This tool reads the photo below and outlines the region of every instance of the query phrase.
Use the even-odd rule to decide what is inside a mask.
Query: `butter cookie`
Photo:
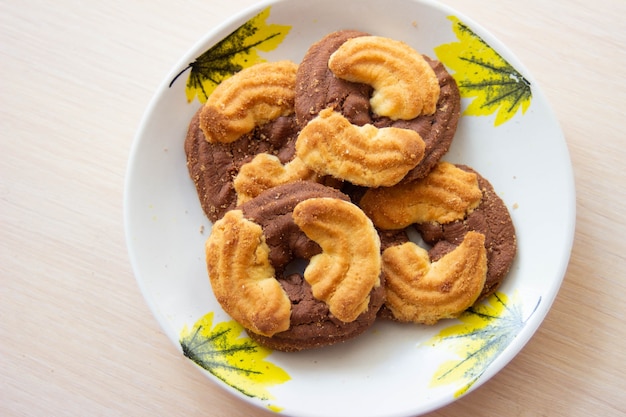
[[[301,350],[333,344],[359,335],[373,323],[384,300],[384,290],[381,280],[381,258],[379,237],[369,218],[340,191],[314,182],[300,181],[272,188],[227,213],[215,224],[206,244],[207,265],[213,290],[223,309],[247,329],[251,338],[270,348],[286,351]],[[308,263],[304,268],[293,266],[298,262]],[[360,245],[353,245],[356,238]]]
[[[479,188],[482,192],[482,198],[478,206],[469,213],[465,218],[446,223],[433,221],[414,224],[416,228],[426,243],[434,246],[429,252],[432,259],[437,260],[443,256],[462,241],[465,235],[471,231],[482,233],[485,237],[485,246],[487,250],[487,274],[485,284],[479,299],[485,298],[495,292],[508,273],[514,261],[517,251],[517,241],[515,227],[509,212],[504,202],[497,194],[490,182],[473,169],[465,165],[456,165],[465,172],[476,174]]]
[[[201,206],[208,219],[214,222],[221,218],[226,212],[237,206],[239,196],[234,184],[242,168],[253,161],[256,155],[265,154],[273,160],[274,168],[280,170],[295,158],[295,141],[297,137],[298,129],[294,116],[283,116],[256,128],[252,132],[245,134],[237,140],[229,143],[218,142],[214,143],[208,142],[199,124],[199,110],[193,117],[190,122],[184,146],[189,174],[194,183]],[[265,179],[252,176],[252,180],[240,178],[239,189],[244,194],[243,201],[267,187],[259,183]],[[308,170],[302,175],[306,178],[316,178],[316,174]],[[250,169],[250,172],[259,167],[254,165]]]
[[[361,186],[374,187],[395,185],[423,159],[425,145],[419,134],[412,130],[389,127],[379,129],[371,125],[355,126],[339,113],[329,108],[324,110],[304,127],[298,136],[296,143],[296,156],[307,166],[321,175],[328,175]]]
[[[392,42],[391,48],[378,44],[379,38],[366,33],[352,30],[341,30],[327,35],[309,48],[298,68],[296,78],[295,112],[298,124],[303,128],[324,110],[330,108],[341,114],[352,124],[357,126],[372,125],[379,129],[391,127],[416,131],[424,142],[424,155],[402,180],[408,181],[426,176],[439,160],[448,150],[455,134],[460,114],[460,94],[455,81],[441,63],[412,51],[408,62],[418,61],[417,67],[407,66],[399,57],[403,53],[396,50],[398,42]],[[384,66],[378,54],[382,50],[383,55],[392,57],[392,62],[398,64],[403,71],[399,73],[419,74],[425,80],[419,84],[418,97],[409,97],[388,86],[394,83],[392,73],[399,74],[391,66],[383,71]],[[366,38],[365,45],[372,45],[372,37],[375,41],[369,57],[376,61],[374,72],[365,65],[365,70],[355,70],[354,67],[363,67],[362,63],[369,60],[359,58],[369,50],[358,44],[352,46],[347,42],[360,37]],[[402,114],[405,100],[413,101],[417,106],[408,106],[411,110],[408,115]],[[353,62],[350,58],[350,48],[359,49],[359,57]],[[341,47],[347,43],[348,53],[341,53]],[[379,72],[387,75],[379,77],[371,74]],[[428,104],[435,100],[434,111]],[[353,69],[344,68],[344,64],[351,64]],[[328,63],[335,68],[339,75],[335,74]],[[412,77],[404,75],[400,78],[404,80]],[[407,46],[402,43],[401,52]],[[377,114],[376,108],[384,114]],[[411,89],[416,86],[411,82]],[[435,79],[437,86],[432,85]]]
[[[281,61],[274,63],[261,63],[245,69],[218,85],[207,101],[191,119],[184,144],[189,174],[193,181],[203,209],[208,218],[214,222],[236,206],[252,198],[267,188],[297,180],[321,181],[320,176],[298,160],[295,155],[295,142],[299,129],[294,115],[295,76],[297,65],[288,61]]]
[[[464,165],[457,165],[440,161],[427,177],[408,183],[403,183],[392,187],[367,190],[358,203],[372,219],[375,225],[390,236],[394,236],[395,242],[384,246],[383,261],[387,301],[380,315],[402,321],[432,324],[440,319],[455,317],[477,301],[493,293],[500,285],[513,263],[517,247],[515,229],[508,210],[489,182],[474,170]],[[430,248],[428,252],[409,240],[404,230],[413,225]]]

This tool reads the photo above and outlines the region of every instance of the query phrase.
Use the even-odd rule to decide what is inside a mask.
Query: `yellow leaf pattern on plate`
[[[454,71],[453,76],[457,82],[462,97],[473,99],[463,114],[475,116],[485,116],[496,113],[495,124],[497,126],[510,120],[521,107],[522,115],[529,108],[532,97],[530,82],[479,36],[457,18],[451,15],[449,19],[453,22],[453,29],[459,41],[441,45],[434,49],[438,59],[450,69]]]
[[[266,387],[287,382],[291,378],[283,369],[265,360],[272,351],[260,346],[249,338],[240,336],[243,329],[237,322],[233,321],[218,323],[213,328],[213,312],[207,314],[195,323],[191,331],[185,326],[181,332],[180,343],[185,356],[227,384],[248,396],[266,400],[273,398]]]
[[[438,369],[431,381],[432,386],[455,384],[462,384],[461,388],[455,393],[455,397],[461,396],[475,383],[488,367],[510,343],[524,326],[528,318],[523,319],[522,306],[517,298],[510,302],[504,293],[495,293],[484,302],[469,309],[459,318],[462,323],[446,328],[427,343],[439,346],[448,346],[458,355],[459,359],[444,362]],[[540,298],[531,315],[535,311],[541,300]]]
[[[256,63],[267,61],[259,55],[258,51],[268,52],[278,47],[290,30],[291,26],[272,24],[267,24],[266,20],[270,14],[270,6],[245,23],[225,38],[199,56],[176,76],[170,83],[170,88],[178,77],[188,70],[191,70],[186,86],[186,92],[188,103],[197,97],[200,102],[204,103],[217,85],[237,72]]]

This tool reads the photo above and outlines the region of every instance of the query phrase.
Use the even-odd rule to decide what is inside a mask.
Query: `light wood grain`
[[[203,377],[164,336],[148,309],[133,278],[124,242],[122,213],[123,183],[129,150],[141,116],[152,95],[173,64],[211,27],[255,1],[133,1],[83,2],[64,0],[52,2],[3,0],[0,9],[0,416],[148,415],[225,416],[272,416],[232,397]],[[577,190],[577,227],[571,261],[560,292],[546,320],[522,352],[499,374],[473,393],[430,416],[626,416],[625,282],[626,278],[626,192],[626,151],[623,130],[626,100],[626,2],[619,0],[580,1],[446,0],[447,4],[481,23],[516,54],[541,85],[562,125],[573,161]]]

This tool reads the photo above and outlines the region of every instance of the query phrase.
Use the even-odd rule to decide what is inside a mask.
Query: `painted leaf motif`
[[[243,329],[237,322],[233,321],[218,323],[213,328],[213,312],[207,314],[195,323],[191,331],[186,327],[181,331],[180,343],[185,356],[227,384],[248,396],[266,400],[273,398],[266,387],[287,382],[291,378],[283,369],[265,360],[272,351],[260,346],[249,338],[240,336]]]
[[[495,293],[483,303],[467,310],[459,319],[462,323],[446,328],[427,343],[432,344],[443,343],[448,346],[458,355],[459,359],[445,362],[441,365],[431,380],[431,385],[436,386],[463,383],[462,387],[455,393],[455,397],[461,396],[474,384],[487,368],[510,343],[524,326],[529,317],[533,314],[542,299],[540,299],[528,318],[524,319],[521,304],[516,298],[511,303],[504,293]]]
[[[217,85],[237,72],[254,64],[267,61],[259,55],[258,51],[268,52],[278,47],[290,30],[291,26],[272,24],[267,24],[266,20],[269,16],[271,7],[268,7],[245,23],[225,38],[199,56],[176,76],[170,83],[170,88],[178,77],[188,70],[190,71],[186,86],[186,95],[189,103],[196,97],[203,104]]]
[[[453,22],[453,29],[459,41],[441,45],[434,49],[438,59],[454,72],[453,76],[457,82],[462,97],[473,99],[463,114],[475,116],[486,116],[496,113],[495,126],[501,125],[509,120],[521,109],[523,115],[530,105],[532,94],[530,82],[479,36],[457,18],[451,15],[449,19]]]

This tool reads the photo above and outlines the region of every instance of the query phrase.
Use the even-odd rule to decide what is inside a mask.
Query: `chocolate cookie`
[[[295,110],[298,124],[302,127],[317,116],[322,110],[329,107],[345,116],[352,124],[360,126],[370,123],[378,128],[393,127],[413,130],[419,133],[425,143],[425,153],[420,163],[408,173],[403,181],[408,181],[424,177],[448,150],[453,139],[460,115],[460,94],[455,81],[440,62],[424,57],[434,71],[440,85],[440,93],[435,112],[431,115],[422,115],[410,120],[396,120],[376,114],[372,111],[370,101],[373,91],[372,87],[365,84],[346,81],[335,76],[328,66],[331,55],[347,40],[369,34],[363,32],[347,30],[331,33],[310,47],[299,67],[296,76]]]
[[[249,331],[249,336],[264,346],[283,351],[294,351],[324,346],[347,340],[361,334],[373,323],[384,300],[384,290],[380,280],[380,242],[371,221],[341,191],[313,182],[301,181],[272,188],[228,213],[215,224],[207,245],[207,261],[213,289],[225,310],[235,318],[244,309],[243,316],[252,317],[252,326],[240,321]],[[264,307],[282,295],[267,300],[262,297],[253,297],[248,301],[236,299],[256,284],[236,285],[231,282],[245,265],[238,265],[238,252],[249,240],[262,241],[267,247],[267,256],[275,277],[270,279],[279,283],[287,300],[287,316],[279,320],[275,311],[284,310],[284,306],[268,309]],[[359,256],[355,250],[343,256],[341,250],[345,247],[354,248],[352,240],[356,236],[367,257],[374,253],[368,261],[353,261],[354,265],[363,263],[370,272],[360,275],[359,282],[366,275],[370,276],[370,284],[353,286],[344,291],[341,287],[350,277],[328,282],[332,267],[349,261],[346,257]],[[263,236],[245,240],[243,235],[231,236],[238,229],[242,229],[243,221],[259,225]],[[309,271],[314,260],[309,261],[303,276],[301,264],[312,258],[319,264],[326,262],[320,258],[326,252],[335,252],[327,261],[331,268],[319,268],[323,272],[317,277]],[[260,255],[257,248],[251,266],[256,269],[265,255]],[[316,230],[328,236],[327,240],[317,237],[315,241],[307,235],[315,235]],[[241,212],[239,223],[222,224],[237,216]],[[260,316],[265,309],[270,317],[268,324]],[[346,312],[342,308],[352,303],[356,308]],[[342,293],[346,294],[343,300],[332,299]],[[333,290],[325,294],[324,286],[331,286]],[[280,329],[286,319],[287,329]],[[344,313],[351,317],[339,319]],[[244,275],[255,275],[244,271]],[[365,238],[359,237],[363,231]],[[240,242],[232,245],[228,242]]]
[[[252,160],[255,155],[262,153],[267,153],[276,156],[283,164],[293,159],[295,152],[295,142],[298,130],[294,115],[281,117],[256,128],[232,143],[209,143],[206,139],[199,122],[201,109],[193,117],[190,122],[184,146],[187,159],[187,165],[189,173],[195,185],[203,210],[212,223],[222,217],[224,213],[236,206],[237,202],[237,195],[233,182],[242,166]]]
[[[484,298],[495,292],[509,271],[516,254],[517,246],[515,228],[507,208],[504,203],[496,193],[488,180],[483,177],[470,167],[463,165],[456,165],[465,171],[475,173],[478,177],[478,184],[483,194],[480,204],[464,219],[445,224],[430,222],[415,225],[425,242],[433,246],[429,253],[432,260],[436,261],[458,245],[469,231],[481,232],[485,237],[485,246],[487,250],[487,264],[488,268],[486,280],[480,299]]]

